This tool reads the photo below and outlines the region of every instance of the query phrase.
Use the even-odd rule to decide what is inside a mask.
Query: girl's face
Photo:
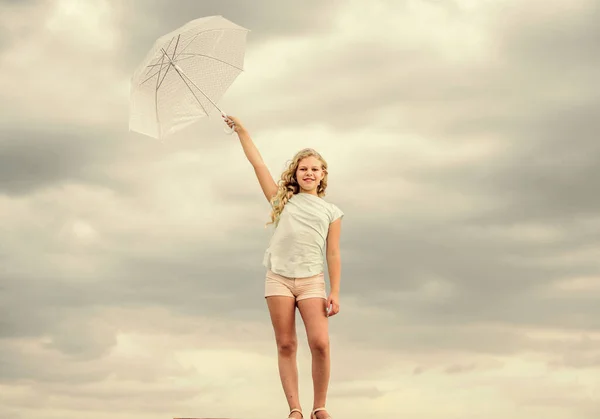
[[[296,173],[296,177],[302,192],[317,194],[317,188],[324,176],[324,174],[321,161],[317,158],[313,156],[309,156],[300,161]]]

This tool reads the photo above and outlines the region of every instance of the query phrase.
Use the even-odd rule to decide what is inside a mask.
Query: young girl
[[[330,352],[328,328],[328,317],[338,313],[341,269],[339,243],[343,213],[339,208],[323,199],[327,185],[327,162],[313,149],[305,149],[298,152],[282,175],[278,186],[270,174],[249,134],[237,118],[229,116],[224,121],[236,131],[246,156],[253,167],[265,196],[272,206],[270,225],[275,224],[275,230],[264,256],[263,264],[267,269],[265,284],[265,295],[275,335],[278,352],[278,364],[281,381],[290,409],[288,418],[299,419],[303,418],[298,392],[298,374],[296,361],[297,341],[295,326],[295,315],[297,306],[304,322],[312,358],[312,374],[314,390],[314,401],[310,419],[330,419],[325,406],[330,373]],[[330,295],[326,295],[324,268],[324,255],[327,259],[330,284]]]

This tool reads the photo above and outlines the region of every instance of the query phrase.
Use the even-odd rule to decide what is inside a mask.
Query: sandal
[[[317,408],[313,410],[311,414],[310,419],[317,419],[316,414],[316,412],[320,411],[324,411],[327,409],[324,407],[320,407],[322,408]],[[333,419],[329,415],[324,418],[325,419]]]
[[[291,410],[288,416],[288,419],[292,418],[291,417],[291,414],[295,412],[301,413],[300,414],[303,419],[303,414],[301,410],[296,408]]]

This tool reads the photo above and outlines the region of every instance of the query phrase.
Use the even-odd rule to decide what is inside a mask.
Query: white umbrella
[[[225,92],[243,70],[247,30],[220,16],[211,16],[193,20],[158,39],[134,73],[131,80],[129,129],[155,138],[160,139],[179,130],[216,111],[225,116],[227,115],[216,105]]]

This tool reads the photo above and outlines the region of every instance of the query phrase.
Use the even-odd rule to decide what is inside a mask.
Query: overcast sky
[[[341,313],[331,319],[332,371],[328,409],[334,418],[506,419],[593,419],[600,417],[600,92],[600,2],[593,0],[495,0],[283,1],[0,0],[0,418],[78,419],[152,419],[179,417],[285,418],[287,408],[277,373],[276,350],[265,301],[262,256],[272,230],[263,228],[270,210],[236,137],[224,135],[220,118],[206,118],[162,142],[128,131],[130,76],[157,38],[194,18],[219,14],[250,30],[244,70],[220,103],[225,111],[242,118],[276,179],[295,152],[304,147],[318,148],[329,164],[328,200],[343,209]],[[298,317],[300,396],[307,417],[312,403],[310,357],[302,324]]]

